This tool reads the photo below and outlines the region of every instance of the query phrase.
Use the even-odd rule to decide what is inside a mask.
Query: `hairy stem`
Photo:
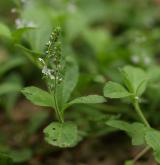
[[[55,110],[58,118],[61,123],[65,122],[64,121],[64,120],[59,109],[59,108],[56,96],[57,90],[56,91],[57,85],[57,77],[55,77],[54,86],[54,97],[53,95],[54,99],[55,107],[56,110]]]
[[[54,92],[54,94],[52,91],[50,87],[49,88],[50,93],[53,97],[54,104],[55,106],[54,107],[56,115],[57,116],[59,121],[62,123],[64,122],[64,120],[60,112],[57,101],[56,94],[56,88],[53,89],[55,89]],[[56,81],[54,85],[56,87]]]

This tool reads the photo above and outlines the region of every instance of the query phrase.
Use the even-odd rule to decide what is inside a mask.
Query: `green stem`
[[[56,114],[60,122],[63,123],[64,121],[64,120],[60,112],[57,101],[56,95],[55,92],[53,97],[54,97],[55,108]]]
[[[147,120],[143,114],[139,104],[138,99],[134,99],[133,104],[136,111],[138,115],[142,121],[146,126],[146,127],[150,128],[150,125]],[[134,159],[133,161],[134,163],[138,160],[145,154],[149,151],[150,147],[146,146],[148,147],[145,148],[139,153],[138,154]]]
[[[136,111],[138,115],[142,121],[146,126],[150,128],[150,125],[143,114],[138,101],[139,100],[135,99],[134,100],[133,104]]]
[[[57,101],[56,94],[56,81],[55,79],[55,83],[54,86],[55,84],[54,90],[54,94],[52,91],[50,87],[49,88],[50,93],[53,97],[55,108],[54,107],[56,115],[57,116],[59,121],[62,123],[64,122],[64,120],[60,112]]]

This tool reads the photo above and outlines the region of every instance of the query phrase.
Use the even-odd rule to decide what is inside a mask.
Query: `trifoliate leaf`
[[[105,86],[103,90],[104,94],[105,97],[114,98],[121,98],[128,97],[132,95],[132,93],[130,93],[120,84],[113,82],[109,81],[111,82],[107,82],[105,85]]]
[[[135,67],[131,66],[128,66],[124,67],[121,71],[124,77],[124,82],[126,86],[130,92],[135,94],[139,96],[142,95],[145,90],[148,78],[147,74],[142,69]]]

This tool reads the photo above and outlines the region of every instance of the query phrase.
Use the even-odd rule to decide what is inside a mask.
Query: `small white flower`
[[[61,76],[58,80],[61,82],[62,80]]]
[[[29,27],[36,28],[37,26],[34,22],[30,21],[31,22],[27,22],[26,27]]]
[[[137,100],[139,100],[139,97],[137,96],[134,98]]]
[[[48,66],[44,66],[42,70],[42,73],[47,76],[50,76],[51,74],[51,70],[46,67]]]
[[[24,21],[22,19],[18,18],[15,20],[15,22],[17,29],[25,27],[24,26]]]
[[[31,21],[29,22],[25,22],[27,21],[20,19],[22,18],[17,18],[15,21],[15,22],[17,29],[26,27],[35,28],[37,27],[35,23]]]
[[[45,61],[41,58],[38,58],[39,61],[44,65],[45,65]]]
[[[52,69],[47,68],[47,66],[44,66],[42,70],[42,73],[46,76],[50,78],[52,80],[56,79],[55,78],[55,77],[52,73],[55,71]]]
[[[131,61],[136,64],[140,62],[140,60],[139,56],[135,55],[131,56]]]
[[[70,3],[68,6],[68,11],[71,13],[75,13],[77,9],[76,5],[74,3]]]
[[[28,1],[26,0],[21,0],[22,3],[26,3]]]
[[[12,8],[11,11],[11,13],[16,13],[17,11],[17,9],[16,8]]]
[[[55,79],[55,76],[54,75],[50,75],[50,79],[53,80]]]

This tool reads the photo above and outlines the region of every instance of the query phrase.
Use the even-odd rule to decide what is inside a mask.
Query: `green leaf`
[[[124,78],[124,82],[126,86],[130,92],[135,94],[139,96],[142,95],[145,90],[147,83],[148,77],[146,73],[141,69],[136,67],[131,66],[128,66],[124,67],[121,71],[122,75],[123,73]]]
[[[68,101],[70,97],[72,92],[76,86],[78,79],[79,76],[78,67],[77,63],[73,60],[75,59],[69,59],[72,61],[67,62],[66,69],[65,67],[65,72],[64,79],[62,83],[59,87],[57,91],[58,92],[57,96],[59,101],[58,100],[59,104],[59,107],[61,107]]]
[[[102,103],[106,102],[106,100],[103,96],[95,95],[87,95],[89,96],[85,96],[77,98],[68,103],[69,105],[78,104],[91,104]]]
[[[26,148],[27,149],[14,150],[5,146],[0,146],[3,148],[0,148],[0,165],[2,160],[3,163],[3,160],[6,164],[7,165],[15,163],[21,163],[31,159],[32,153],[32,151],[31,150]]]
[[[140,145],[145,144],[145,138],[144,140],[145,132],[147,128],[141,123],[136,122],[131,124],[123,121],[117,120],[111,120],[107,122],[107,126],[108,125],[115,128],[119,129],[126,132],[132,139],[132,144],[135,145]]]
[[[149,129],[151,130],[147,131],[145,136],[146,142],[150,148],[151,147],[153,149],[155,158],[158,163],[160,163],[160,132],[156,131],[157,130]]]
[[[39,88],[32,86],[34,87],[27,87],[22,90],[22,92],[26,97],[29,100],[34,104],[39,106],[54,107],[54,104],[52,96],[47,92]]]
[[[134,165],[134,161],[130,160],[126,160],[128,161],[125,161],[125,165]]]
[[[34,64],[38,64],[36,63],[38,58],[39,57],[43,54],[39,52],[36,52],[25,47],[19,44],[16,44],[16,46],[22,50],[22,52],[23,50],[25,54]]]
[[[97,54],[98,52],[97,56],[101,54],[98,53],[104,52],[106,49],[107,44],[110,43],[110,39],[111,37],[109,33],[107,33],[107,31],[103,29],[93,29],[95,30],[90,29],[85,31],[84,32],[84,36],[86,40],[92,47],[95,51]],[[96,39],[96,43],[95,41]]]
[[[13,164],[12,159],[8,154],[0,152],[0,164],[3,165],[12,165]]]
[[[33,114],[32,115],[29,120],[28,125],[28,133],[31,135],[35,133],[36,131],[40,129],[40,128],[45,122],[48,117],[48,115],[49,115],[47,111],[39,111],[38,113],[36,112]]]
[[[33,50],[34,50],[37,52],[43,52],[43,51],[45,48],[45,43],[48,41],[49,35],[52,30],[53,26],[57,25],[56,18],[54,17],[58,17],[55,15],[54,8],[50,11],[48,7],[39,1],[33,1],[29,3],[26,3],[25,7],[21,12],[21,16],[22,20],[24,20],[28,22],[32,21],[34,25],[35,23],[36,29],[37,30],[31,30],[26,33],[24,37],[30,44]]]
[[[8,114],[8,115],[12,115],[10,114],[12,109],[15,105],[15,104],[17,101],[20,94],[20,91],[23,87],[22,76],[16,73],[12,73],[8,75],[5,79],[5,83],[9,85],[8,87],[10,86],[11,90],[13,86],[15,89],[12,91],[8,91],[8,88],[3,87],[2,86],[2,90],[0,90],[0,94],[2,91],[5,92],[5,96],[3,96],[2,100],[2,104],[3,104],[5,109]],[[0,87],[1,89],[1,84]],[[6,101],[7,99],[7,103]]]
[[[32,153],[30,149],[22,149],[24,150],[14,151],[14,150],[9,153],[13,161],[13,162],[18,163],[24,162],[31,159]]]
[[[20,57],[16,58],[11,58],[6,62],[0,64],[1,65],[0,72],[0,77],[1,77],[8,71],[14,68],[23,64],[24,63],[24,59],[22,58],[18,58]]]
[[[24,28],[20,28],[13,32],[12,35],[14,42],[19,42],[21,39],[24,33],[31,30],[36,29],[32,27],[22,27]]]
[[[132,95],[132,93],[130,93],[120,84],[113,82],[110,81],[106,83],[103,90],[104,94],[105,97],[114,98],[121,98],[128,97]]]
[[[7,83],[0,84],[0,96],[5,94],[13,92],[17,92],[21,90],[21,85],[16,83],[12,83],[6,82]]]
[[[0,24],[0,36],[4,36],[10,39],[11,39],[11,31],[10,30],[5,24],[1,23]]]
[[[68,123],[62,123],[54,122],[50,124],[44,129],[45,139],[49,144],[59,147],[64,148],[70,147],[74,147],[79,141],[78,134],[77,126],[71,123],[67,122]]]

